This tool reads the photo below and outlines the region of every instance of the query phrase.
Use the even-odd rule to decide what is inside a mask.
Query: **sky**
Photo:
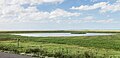
[[[78,30],[95,29],[104,29],[119,30],[120,28],[120,0],[0,0],[0,30]]]

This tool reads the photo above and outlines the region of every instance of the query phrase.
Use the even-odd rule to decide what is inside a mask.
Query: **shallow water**
[[[64,36],[64,37],[77,36],[103,36],[112,35],[114,34],[106,33],[91,33],[81,34],[77,34],[65,33],[22,33],[20,34],[12,34],[15,35],[27,36],[38,37],[59,37]]]

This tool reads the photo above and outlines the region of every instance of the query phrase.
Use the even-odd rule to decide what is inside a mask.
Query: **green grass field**
[[[5,32],[0,32],[0,50],[3,51],[13,51],[15,53],[19,53],[17,54],[24,53],[33,53],[37,55],[47,56],[51,57],[62,58],[109,58],[115,55],[120,55],[120,36],[119,31],[90,31],[73,31],[71,32],[70,30],[69,32],[74,33],[79,33],[94,32],[92,33],[97,32],[110,33],[114,33],[117,35],[103,36],[82,36],[78,37],[80,36],[74,37],[29,37],[25,36],[11,35],[12,31],[8,32],[9,31]],[[29,32],[25,31],[25,32],[22,31],[18,32],[14,31],[13,33],[33,33],[37,32],[37,31],[33,32],[35,31]],[[20,39],[20,43],[18,48],[18,46],[17,39]],[[40,32],[45,33],[42,31],[38,31]],[[68,32],[67,30],[63,32]],[[45,31],[45,32],[49,32],[49,31]],[[54,32],[53,31],[50,31],[50,32]],[[55,32],[56,32],[58,31],[54,31]],[[60,32],[59,30],[58,33]]]

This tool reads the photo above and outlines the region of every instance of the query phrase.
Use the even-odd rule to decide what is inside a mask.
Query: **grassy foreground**
[[[0,33],[0,50],[3,51],[12,51],[13,53],[22,54],[31,54],[33,56],[38,56],[42,58],[42,57],[44,58],[45,56],[49,57],[62,58],[108,58],[112,57],[114,58],[116,57],[114,56],[119,57],[120,53],[120,34],[115,32],[116,34],[117,35],[105,36],[89,36],[85,37],[87,36],[79,37],[29,37],[14,35],[9,34],[11,33]],[[20,44],[18,48],[17,39],[20,39]]]

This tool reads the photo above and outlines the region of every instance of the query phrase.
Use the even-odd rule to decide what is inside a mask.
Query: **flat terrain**
[[[23,53],[28,54],[32,53],[38,56],[46,56],[50,57],[67,58],[90,58],[88,57],[97,58],[108,58],[109,56],[120,55],[120,33],[117,31],[113,32],[115,31],[88,31],[80,32],[82,31],[77,31],[77,33],[83,33],[88,32],[95,33],[93,32],[100,33],[113,33],[117,35],[103,36],[82,36],[66,37],[31,37],[15,35],[11,35],[12,32],[10,32],[0,33],[0,50],[7,51],[14,51],[15,54],[18,54]],[[13,32],[14,33],[22,33],[20,32]],[[30,33],[31,32],[25,31],[26,34],[26,32]],[[76,32],[71,31],[73,32],[71,33],[76,33]],[[19,42],[18,44],[18,40],[19,38]],[[59,30],[58,34],[60,32]],[[48,30],[47,32],[49,32]],[[57,32],[56,30],[55,32]]]

